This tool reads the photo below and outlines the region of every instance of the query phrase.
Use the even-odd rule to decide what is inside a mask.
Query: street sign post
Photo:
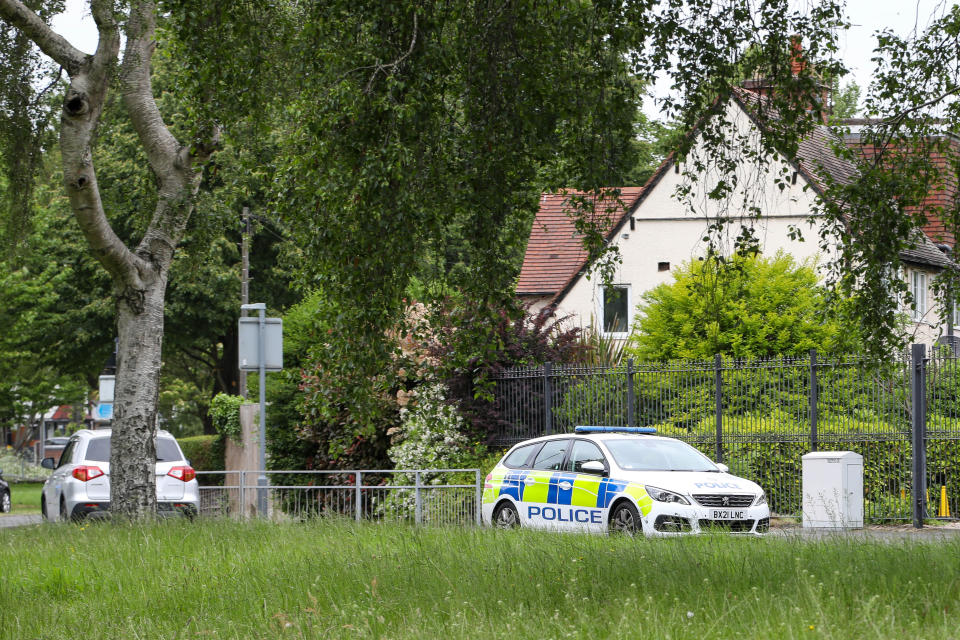
[[[265,318],[266,305],[262,303],[240,305],[243,311],[258,311],[258,318],[240,317],[238,328],[238,341],[239,367],[241,371],[255,370],[259,372],[259,459],[260,472],[257,483],[258,487],[258,513],[265,518],[267,514],[267,490],[268,482],[265,472],[265,374],[267,370],[277,371],[282,369],[282,320],[278,318]]]

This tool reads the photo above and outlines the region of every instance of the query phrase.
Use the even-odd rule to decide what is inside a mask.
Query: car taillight
[[[184,482],[188,482],[192,480],[196,477],[196,472],[191,466],[177,466],[170,469],[167,475]]]
[[[73,469],[72,476],[76,479],[82,482],[88,481],[103,475],[105,474],[99,467],[81,465]]]
[[[487,475],[485,479],[484,488],[487,489],[493,488],[493,487],[492,483],[491,485],[492,473],[491,473]]]

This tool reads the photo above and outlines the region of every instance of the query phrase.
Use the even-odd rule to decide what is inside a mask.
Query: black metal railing
[[[865,515],[869,521],[910,520],[919,525],[924,518],[955,518],[960,504],[960,406],[960,362],[952,353],[928,353],[924,345],[914,345],[910,353],[880,361],[857,357],[824,358],[812,350],[808,357],[744,360],[717,357],[711,360],[647,363],[626,362],[612,367],[550,364],[504,371],[494,379],[494,404],[503,426],[494,436],[495,444],[506,445],[544,434],[570,432],[577,425],[655,426],[661,434],[684,440],[714,459],[726,463],[733,473],[755,480],[767,490],[772,510],[779,515],[800,515],[801,456],[816,450],[849,450],[864,455]]]

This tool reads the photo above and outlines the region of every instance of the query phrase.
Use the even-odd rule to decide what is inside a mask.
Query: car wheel
[[[9,513],[11,510],[11,499],[9,491],[5,491],[0,498],[0,512],[5,513]]]
[[[60,522],[70,522],[70,517],[66,507],[65,500],[61,497],[60,504]]]
[[[42,520],[50,520],[47,512],[46,500],[44,496],[41,496],[41,514]]]
[[[520,523],[519,515],[515,507],[509,502],[503,502],[495,509],[492,519],[495,527],[506,529],[519,527]]]
[[[642,531],[642,527],[639,513],[636,507],[629,501],[623,500],[615,505],[609,516],[609,528],[610,532],[632,536]]]

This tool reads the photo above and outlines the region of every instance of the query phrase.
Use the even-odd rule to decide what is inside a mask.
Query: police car
[[[524,527],[640,533],[650,536],[690,533],[716,530],[757,535],[768,531],[770,514],[763,489],[751,481],[729,474],[726,465],[715,463],[692,447],[676,439],[656,436],[654,428],[577,427],[574,433],[547,436],[515,444],[485,479],[481,513],[486,524],[501,527]]]

